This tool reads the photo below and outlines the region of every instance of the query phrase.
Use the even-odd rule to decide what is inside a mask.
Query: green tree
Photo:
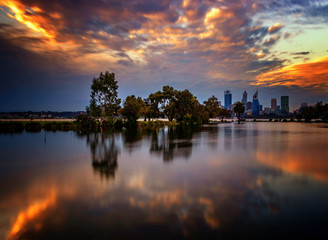
[[[185,89],[187,90],[179,91],[177,92],[176,97],[174,100],[174,101],[176,108],[177,116],[176,114],[177,121],[181,121],[183,120],[185,115],[188,114],[192,114],[194,103],[194,102],[198,100],[196,98],[189,90]]]
[[[219,119],[220,117],[222,122],[224,118],[232,117],[231,116],[232,112],[230,112],[232,111],[224,108],[220,108],[220,110],[218,115]]]
[[[242,115],[245,111],[245,106],[239,101],[235,103],[234,106],[233,110],[237,115],[238,120],[238,124],[240,124],[240,119],[241,113]]]
[[[118,98],[118,94],[117,90],[118,88],[117,81],[115,81],[115,73],[110,73],[107,71],[104,73],[106,74],[100,73],[99,77],[93,79],[91,87],[91,93],[90,98],[91,96],[90,105],[86,109],[89,115],[96,117],[112,117],[116,115],[118,110],[120,107],[121,99]]]
[[[144,117],[144,121],[146,121],[147,113],[148,109],[146,104],[144,100],[141,99],[143,98],[139,97],[136,99],[137,103],[137,104],[139,108],[138,117],[144,116],[142,117]]]
[[[119,112],[123,117],[123,118],[127,120],[129,126],[131,126],[136,125],[137,121],[137,120],[139,117],[141,107],[142,107],[135,96],[133,95],[131,95],[126,98],[123,105],[123,108],[119,110]]]
[[[158,92],[150,94],[148,98],[149,100],[148,104],[149,104],[148,112],[147,114],[149,119],[152,118],[159,118],[161,115],[159,107],[160,102],[161,104],[162,98],[162,93],[163,92],[159,91]]]
[[[315,119],[316,111],[315,107],[311,106],[307,106],[309,107],[303,107],[301,113],[303,117],[305,120],[305,122],[310,122],[314,117]]]
[[[220,109],[218,100],[214,95],[211,97],[206,101],[204,101],[205,108],[208,113],[209,113],[209,117],[212,118],[218,117],[218,116]]]
[[[206,110],[205,106],[201,104],[196,100],[195,102],[194,100],[194,104],[192,113],[192,117],[193,123],[201,124],[204,123],[208,123],[209,119],[209,114]]]
[[[164,111],[167,104],[169,104],[172,99],[174,98],[177,91],[177,89],[176,91],[173,87],[167,86],[163,86],[161,95],[162,99],[162,110]]]
[[[166,115],[169,121],[171,121],[175,118],[176,118],[177,113],[176,108],[176,106],[174,102],[172,101],[170,101],[166,106],[164,110],[164,114]]]
[[[177,91],[174,98],[171,100],[175,107],[175,113],[177,121],[183,121],[187,123],[199,123],[197,124],[209,122],[208,121],[208,114],[205,110],[205,107],[199,103],[197,99],[188,89],[181,91]]]

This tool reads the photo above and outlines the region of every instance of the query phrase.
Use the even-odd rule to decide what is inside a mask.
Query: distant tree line
[[[314,106],[310,106],[302,107],[301,106],[300,111],[296,116],[296,118],[300,120],[303,119],[304,119],[305,122],[309,122],[313,119],[321,119],[326,122],[328,122],[328,104],[323,104],[321,101]]]
[[[161,90],[150,94],[147,98],[143,99],[134,95],[127,96],[121,107],[121,99],[118,98],[118,85],[115,79],[115,74],[108,72],[100,73],[99,77],[93,79],[91,87],[90,104],[86,108],[87,116],[79,116],[80,120],[84,118],[85,122],[97,119],[105,124],[114,125],[118,122],[122,123],[119,117],[123,118],[128,126],[135,126],[138,118],[144,118],[144,121],[160,118],[166,118],[170,121],[174,120],[183,124],[198,124],[207,123],[210,118],[217,118],[223,119],[231,116],[232,112],[226,109],[220,108],[218,100],[214,95],[202,104],[198,100],[189,90],[177,90],[170,86],[163,86]]]

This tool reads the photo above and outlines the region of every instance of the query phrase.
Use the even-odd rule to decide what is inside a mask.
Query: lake
[[[304,237],[311,238],[327,238],[328,208],[328,124],[272,123],[249,122],[240,125],[233,123],[203,126],[195,129],[181,128],[141,129],[114,133],[102,132],[88,134],[79,132],[47,132],[12,134],[0,134],[0,239],[204,239],[233,238],[267,239]]]

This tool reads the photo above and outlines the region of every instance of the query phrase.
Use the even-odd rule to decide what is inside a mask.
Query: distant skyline
[[[104,1],[70,0],[44,1],[38,0],[2,0],[0,4],[0,111],[38,111],[42,110],[59,111],[84,110],[90,99],[90,86],[93,77],[98,77],[100,72],[110,71],[115,73],[119,88],[119,97],[123,99],[132,94],[145,98],[151,93],[161,89],[163,85],[170,85],[179,90],[188,89],[202,102],[214,94],[223,103],[225,90],[231,90],[233,103],[241,100],[245,89],[250,97],[259,89],[260,104],[266,107],[271,106],[271,98],[276,98],[280,106],[280,96],[289,96],[290,110],[298,108],[303,101],[313,105],[319,101],[328,102],[328,47],[326,42],[328,38],[328,0],[229,0],[140,0],[128,1],[108,0]]]

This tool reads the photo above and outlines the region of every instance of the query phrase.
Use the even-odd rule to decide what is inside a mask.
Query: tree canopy
[[[167,117],[169,121],[175,120],[189,124],[197,123],[198,124],[208,122],[209,117],[218,117],[222,118],[231,116],[231,111],[227,111],[224,109],[220,109],[218,99],[214,96],[210,97],[207,101],[204,101],[204,105],[199,102],[196,97],[188,90],[177,90],[172,87],[167,85],[162,87],[162,90],[149,94],[148,98],[144,99],[131,95],[126,98],[123,104],[123,109],[120,105],[121,101],[118,97],[118,85],[116,80],[115,82],[115,74],[107,71],[104,74],[100,73],[99,77],[93,78],[91,88],[90,101],[90,105],[86,107],[88,115],[94,118],[113,118],[114,116],[121,115],[131,125],[135,124],[138,118],[143,117],[148,120],[163,117]]]
[[[120,107],[121,99],[118,98],[118,93],[117,89],[118,89],[117,81],[115,81],[115,73],[110,73],[107,71],[104,73],[106,74],[100,73],[99,77],[93,79],[91,87],[91,91],[90,98],[91,96],[90,105],[86,109],[88,114],[94,117],[112,117],[116,115],[118,110]]]
[[[214,95],[211,97],[207,99],[209,100],[205,101],[204,102],[205,108],[208,113],[210,118],[214,118],[218,117],[220,109],[219,103],[217,98]]]
[[[313,119],[317,119],[315,118],[321,119],[326,122],[328,122],[328,104],[323,104],[320,102],[315,105],[316,106],[311,106],[303,107],[300,109],[300,113],[295,116],[299,119],[300,119],[304,118],[305,122],[309,122]]]
[[[233,111],[237,114],[238,122],[239,123],[240,123],[240,119],[241,113],[242,115],[245,111],[245,108],[244,104],[239,101],[235,103],[234,106]]]
[[[123,117],[123,118],[127,119],[129,125],[131,126],[136,124],[137,120],[140,116],[143,111],[145,104],[141,98],[139,97],[137,98],[133,95],[131,95],[126,98],[123,105],[123,108],[119,110],[119,112]]]
[[[231,117],[232,113],[231,110],[223,108],[220,108],[220,110],[218,116],[223,121],[224,118],[228,118]]]

